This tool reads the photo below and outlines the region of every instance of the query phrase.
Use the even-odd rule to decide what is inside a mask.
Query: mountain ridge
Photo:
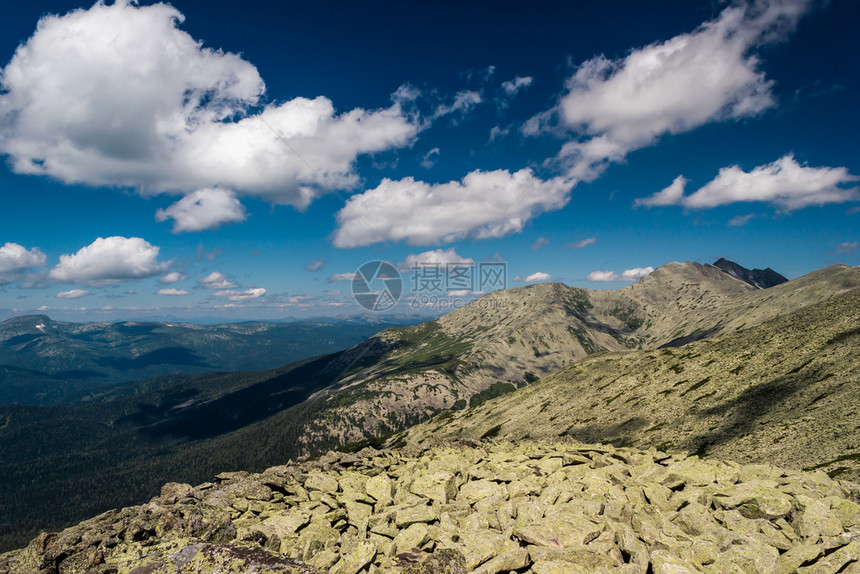
[[[778,285],[787,282],[789,279],[778,273],[769,267],[765,269],[747,269],[732,261],[721,257],[711,265],[718,268],[732,276],[753,286],[758,289],[764,289]]]
[[[479,438],[488,435],[515,440],[530,437],[570,436],[583,441],[612,442],[619,446],[673,448],[751,463],[757,461],[797,468],[821,468],[834,475],[860,481],[860,428],[850,422],[860,399],[856,391],[856,373],[860,371],[860,357],[856,352],[860,334],[860,289],[854,289],[749,328],[678,348],[608,353],[592,357],[562,369],[529,386],[465,411],[446,413],[396,435],[394,440],[410,443],[447,437]]]
[[[0,505],[18,510],[6,516],[27,518],[23,524],[0,524],[0,539],[48,524],[62,508],[64,523],[113,507],[133,503],[168,479],[194,481],[236,468],[259,471],[279,461],[304,457],[352,443],[379,444],[387,434],[392,445],[401,442],[401,431],[445,411],[479,407],[495,397],[534,388],[533,382],[584,359],[591,361],[620,352],[676,352],[658,347],[686,336],[711,338],[745,329],[860,285],[860,269],[836,265],[766,290],[757,290],[717,269],[693,263],[673,263],[661,267],[640,282],[612,292],[584,290],[558,284],[540,284],[492,294],[444,317],[421,325],[386,330],[349,349],[270,371],[171,376],[107,389],[73,405],[61,407],[0,408],[0,444],[8,447],[0,457],[0,480],[12,487],[0,493]],[[45,508],[27,508],[20,489],[37,479],[45,485]],[[109,484],[109,496],[93,500],[84,492],[62,498],[84,483],[97,490]],[[77,429],[93,430],[83,437]]]

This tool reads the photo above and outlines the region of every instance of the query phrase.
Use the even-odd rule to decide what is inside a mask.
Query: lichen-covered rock
[[[860,562],[860,486],[834,481],[820,473],[803,473],[760,465],[748,466],[663,453],[572,442],[526,443],[460,443],[420,450],[364,451],[354,455],[330,453],[316,461],[273,468],[260,474],[224,473],[199,487],[170,483],[146,505],[107,512],[62,532],[41,534],[26,548],[0,556],[1,574],[267,574],[507,574],[646,573],[723,572],[787,573],[852,572]]]
[[[425,559],[420,563],[406,567],[401,574],[466,574],[465,560],[461,553],[452,549],[441,549]]]

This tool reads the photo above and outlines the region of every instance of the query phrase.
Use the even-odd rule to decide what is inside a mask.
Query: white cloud
[[[474,296],[476,297],[484,294],[484,291],[474,291],[465,289],[463,290],[451,290],[447,292],[447,295],[451,297],[457,297]]]
[[[548,273],[542,272],[536,272],[531,274],[524,278],[520,277],[516,277],[515,280],[521,282],[528,283],[551,280],[552,278]]]
[[[784,37],[808,9],[809,0],[760,1],[744,4],[735,4],[723,10],[719,17],[703,24],[694,31],[632,51],[623,59],[611,60],[601,55],[581,64],[567,82],[567,90],[554,108],[529,120],[522,129],[527,135],[560,128],[585,136],[566,143],[556,159],[576,180],[594,180],[609,162],[622,161],[630,151],[650,145],[663,135],[682,133],[713,121],[735,120],[756,115],[776,104],[771,90],[773,84],[760,69],[760,59],[752,49]]]
[[[447,243],[464,238],[475,239],[497,238],[521,231],[528,221],[543,212],[561,209],[568,202],[571,185],[558,178],[544,181],[536,177],[530,169],[523,169],[514,173],[502,170],[488,172],[474,171],[459,181],[436,184],[430,184],[409,178],[398,180],[383,179],[379,186],[350,198],[337,215],[338,227],[334,236],[334,244],[339,247],[358,247],[388,240],[399,241],[404,240],[413,245]]]
[[[727,224],[728,226],[737,227],[745,226],[749,221],[758,216],[754,213],[743,215],[738,215],[730,219]]]
[[[420,165],[426,169],[430,169],[435,166],[437,160],[441,150],[437,147],[435,147],[430,150],[424,155]]]
[[[132,187],[145,193],[176,192],[189,193],[217,186],[233,190],[239,195],[255,195],[274,203],[305,207],[318,196],[334,188],[353,188],[359,181],[353,165],[358,156],[409,145],[422,126],[400,107],[408,95],[399,90],[388,108],[373,110],[356,109],[338,114],[328,97],[301,98],[261,106],[266,87],[255,66],[235,54],[207,48],[178,27],[184,18],[176,8],[164,3],[142,6],[121,0],[110,5],[100,2],[86,10],[76,10],[62,16],[44,16],[32,36],[19,47],[0,75],[0,149],[16,173],[48,175],[67,183]],[[187,225],[177,220],[178,230],[200,228],[206,217]],[[452,107],[467,108],[469,99],[463,95]]]
[[[74,299],[82,297],[90,293],[89,291],[81,289],[71,289],[73,290],[62,291],[56,294],[56,298],[69,299]]]
[[[456,93],[454,100],[450,105],[446,104],[442,104],[438,106],[434,114],[434,119],[451,114],[458,113],[466,114],[484,100],[479,92],[471,90],[466,90]]]
[[[232,289],[238,286],[237,284],[228,279],[225,275],[218,271],[214,271],[205,277],[198,280],[198,284],[209,289]]]
[[[190,291],[182,289],[170,288],[164,288],[166,289],[161,289],[157,291],[157,295],[174,296],[182,296],[191,295]]]
[[[158,262],[159,248],[138,237],[130,237],[113,236],[105,238],[98,237],[91,245],[83,247],[74,254],[60,256],[60,261],[49,273],[50,278],[60,282],[73,283],[102,284],[112,282],[150,277],[163,273],[169,267],[169,262]]]
[[[587,276],[587,281],[598,282],[604,282],[619,281],[634,282],[648,275],[654,271],[653,267],[649,267],[628,269],[619,274],[613,271],[603,271],[599,270],[591,273]]]
[[[353,281],[355,276],[355,272],[350,272],[346,273],[340,273],[331,275],[327,280],[331,282],[348,281]]]
[[[453,247],[446,250],[439,249],[423,252],[419,254],[412,254],[406,257],[404,261],[397,267],[402,271],[409,271],[416,268],[431,266],[437,266],[444,269],[446,265],[455,264],[471,265],[474,264],[474,260],[470,258],[464,258],[458,255]]]
[[[312,272],[316,272],[322,269],[326,265],[326,261],[322,259],[318,259],[310,262],[306,267],[307,271]]]
[[[44,266],[46,259],[45,254],[37,248],[28,249],[20,244],[7,242],[0,249],[0,285],[7,284],[21,278],[26,270],[36,267],[40,267]]]
[[[633,205],[634,208],[642,206],[649,207],[659,206],[678,205],[682,200],[685,187],[689,180],[682,176],[677,176],[671,184],[662,190],[646,198],[635,198]]]
[[[262,288],[251,288],[243,291],[231,290],[216,291],[213,295],[217,297],[225,297],[230,301],[235,302],[256,299],[266,294],[266,289]]]
[[[622,280],[634,282],[648,275],[654,271],[654,268],[650,266],[642,268],[636,268],[628,269],[622,272]]]
[[[529,247],[533,250],[538,250],[542,248],[550,243],[549,239],[545,237],[540,237],[534,241]]]
[[[680,185],[667,196],[666,189],[648,198],[636,200],[637,205],[681,205],[688,208],[710,208],[737,202],[770,202],[786,212],[814,205],[860,201],[860,190],[856,187],[844,187],[859,180],[858,176],[851,175],[845,167],[808,167],[799,164],[790,153],[769,164],[759,166],[747,173],[737,165],[721,168],[717,177],[690,195],[683,195],[685,179],[679,176],[668,190],[681,181]],[[656,199],[661,203],[652,203]]]
[[[837,246],[835,252],[843,254],[850,255],[856,252],[860,247],[860,242],[844,242]]]
[[[155,215],[155,219],[160,222],[170,219],[174,219],[173,233],[193,232],[216,228],[229,223],[243,222],[246,216],[244,207],[231,190],[212,188],[195,190],[165,209],[158,209]]]
[[[517,76],[512,80],[502,83],[502,88],[508,96],[513,96],[521,90],[526,88],[532,84],[533,78],[529,76]]]
[[[508,135],[510,132],[510,127],[502,128],[499,126],[494,126],[490,131],[489,140],[487,141],[492,142],[499,138]]]
[[[569,249],[580,249],[593,244],[597,241],[596,237],[590,237],[574,242],[565,244],[565,247]]]
[[[613,271],[604,271],[598,270],[590,273],[587,277],[587,281],[597,282],[621,281],[621,276],[617,273]]]
[[[179,282],[187,279],[187,276],[179,272],[174,271],[174,272],[169,273],[162,277],[157,280],[163,284],[169,284]]]

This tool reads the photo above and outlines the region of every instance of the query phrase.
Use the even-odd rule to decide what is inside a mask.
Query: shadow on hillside
[[[635,435],[650,424],[650,421],[642,417],[634,417],[620,423],[608,425],[574,425],[567,429],[563,434],[571,437],[578,441],[586,443],[607,443],[617,447],[633,446]]]
[[[244,387],[211,400],[200,403],[191,400],[197,393],[196,389],[189,390],[181,396],[170,396],[159,405],[139,404],[136,411],[119,419],[118,423],[130,423],[139,427],[141,431],[155,438],[169,435],[175,438],[194,440],[210,438],[237,430],[305,401],[311,394],[334,383],[343,372],[332,367],[343,352],[339,352],[303,362],[288,371],[261,382]],[[241,377],[243,373],[235,373],[234,376]]]
[[[714,431],[691,436],[681,441],[681,447],[701,455],[707,454],[710,448],[729,442],[754,431],[764,417],[776,409],[784,408],[789,398],[832,376],[819,369],[807,369],[808,362],[794,371],[748,388],[737,397],[712,407],[696,410],[692,414],[701,418],[717,417],[724,422]]]

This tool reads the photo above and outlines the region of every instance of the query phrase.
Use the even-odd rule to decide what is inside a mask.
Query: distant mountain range
[[[44,314],[14,317],[0,323],[0,404],[52,404],[64,402],[112,384],[145,379],[168,374],[271,369],[315,355],[325,354],[352,346],[384,328],[410,323],[345,320],[339,321],[303,321],[279,324],[255,322],[206,326],[188,323],[129,322],[83,324],[54,321]]]
[[[860,284],[860,269],[838,264],[763,290],[715,266],[688,262],[666,264],[638,282],[615,291],[580,289],[552,282],[491,293],[439,319],[418,325],[387,329],[346,350],[265,371],[161,376],[148,381],[105,388],[69,405],[0,407],[0,483],[11,486],[1,491],[0,545],[16,545],[42,527],[68,523],[107,509],[147,499],[167,480],[200,482],[226,470],[256,470],[334,448],[387,443],[393,446],[461,433],[467,436],[574,436],[593,441],[616,441],[723,453],[732,448],[785,453],[787,465],[807,449],[806,462],[841,468],[830,449],[791,433],[762,434],[782,446],[742,441],[759,424],[812,417],[811,404],[824,408],[834,383],[842,404],[851,406],[855,318],[848,310]],[[827,438],[836,425],[820,427],[804,423],[796,428]],[[770,407],[797,398],[791,413],[780,415]],[[860,437],[844,424],[838,430],[850,441]],[[35,483],[41,492],[36,502],[24,492]],[[517,414],[517,426],[506,427],[506,410]],[[745,428],[744,415],[766,410]],[[794,386],[788,395],[779,386],[780,380]],[[849,448],[841,439],[832,441],[833,448]],[[412,431],[406,429],[440,415]],[[20,339],[15,345],[38,344]]]

